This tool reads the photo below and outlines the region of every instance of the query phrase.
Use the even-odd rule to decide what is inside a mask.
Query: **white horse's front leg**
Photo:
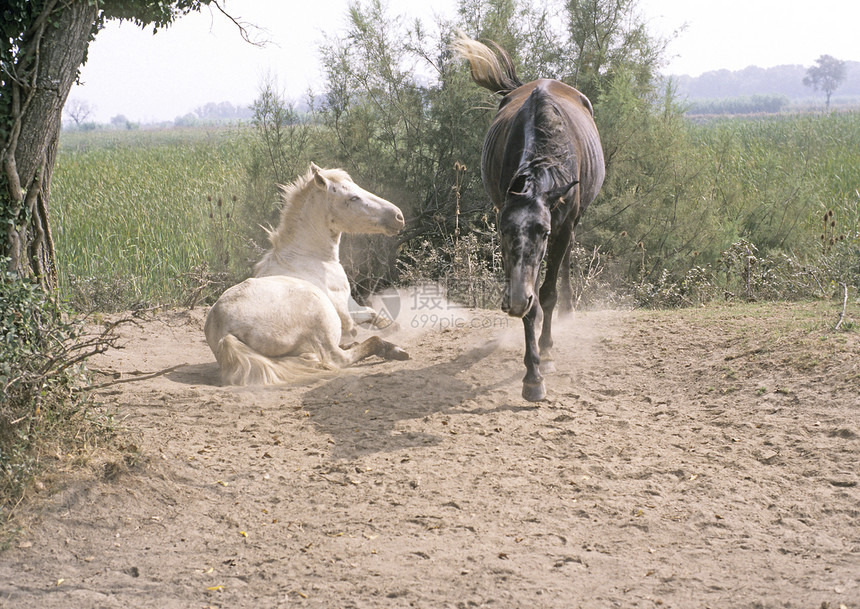
[[[340,345],[343,346],[350,346],[355,343],[358,331],[355,323],[351,315],[347,312],[337,311],[340,318],[342,331]]]

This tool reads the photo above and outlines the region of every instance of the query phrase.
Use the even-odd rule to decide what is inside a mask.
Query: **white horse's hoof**
[[[382,315],[378,315],[372,320],[371,325],[372,326],[379,330],[387,329],[395,323],[395,321],[386,316]]]
[[[546,391],[544,382],[541,381],[537,383],[523,383],[522,397],[527,400],[532,402],[543,401],[546,397]]]

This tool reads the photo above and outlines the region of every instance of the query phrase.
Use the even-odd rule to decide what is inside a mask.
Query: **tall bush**
[[[69,320],[67,312],[34,281],[3,270],[0,274],[0,386],[4,398],[0,402],[0,516],[21,496],[29,480],[39,471],[45,449],[64,445],[81,431],[85,436],[108,430],[103,417],[93,426],[93,420],[87,420],[87,395],[80,391],[82,377],[81,364],[86,358],[105,349],[112,342],[104,336],[88,337],[84,335],[81,324]]]
[[[371,287],[379,277],[384,281],[396,280],[398,267],[394,262],[400,249],[427,240],[439,246],[451,237],[458,222],[463,234],[469,231],[470,220],[484,214],[487,208],[480,183],[480,145],[487,122],[469,111],[481,100],[476,88],[467,86],[467,76],[454,62],[446,47],[450,30],[431,33],[419,23],[406,27],[399,19],[390,17],[379,0],[372,0],[365,5],[352,4],[346,33],[328,41],[323,50],[326,84],[322,124],[335,141],[334,161],[348,170],[361,185],[398,205],[406,215],[408,227],[398,239],[346,238],[341,255],[360,287]]]

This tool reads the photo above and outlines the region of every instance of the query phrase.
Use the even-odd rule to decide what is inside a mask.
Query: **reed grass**
[[[215,251],[213,244],[233,235],[224,218],[244,191],[244,133],[236,129],[64,133],[52,186],[52,200],[61,293],[74,303],[111,308],[110,302],[89,302],[115,296],[117,305],[172,303],[181,299],[188,291],[187,274],[203,266],[224,267],[223,252]],[[101,298],[94,293],[105,292]]]

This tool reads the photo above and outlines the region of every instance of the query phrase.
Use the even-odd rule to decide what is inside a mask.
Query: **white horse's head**
[[[346,172],[336,169],[322,169],[311,162],[313,186],[325,191],[325,200],[329,213],[330,228],[335,232],[366,234],[375,234],[382,233],[390,236],[398,233],[405,225],[403,214],[396,205],[363,189],[353,182]]]

